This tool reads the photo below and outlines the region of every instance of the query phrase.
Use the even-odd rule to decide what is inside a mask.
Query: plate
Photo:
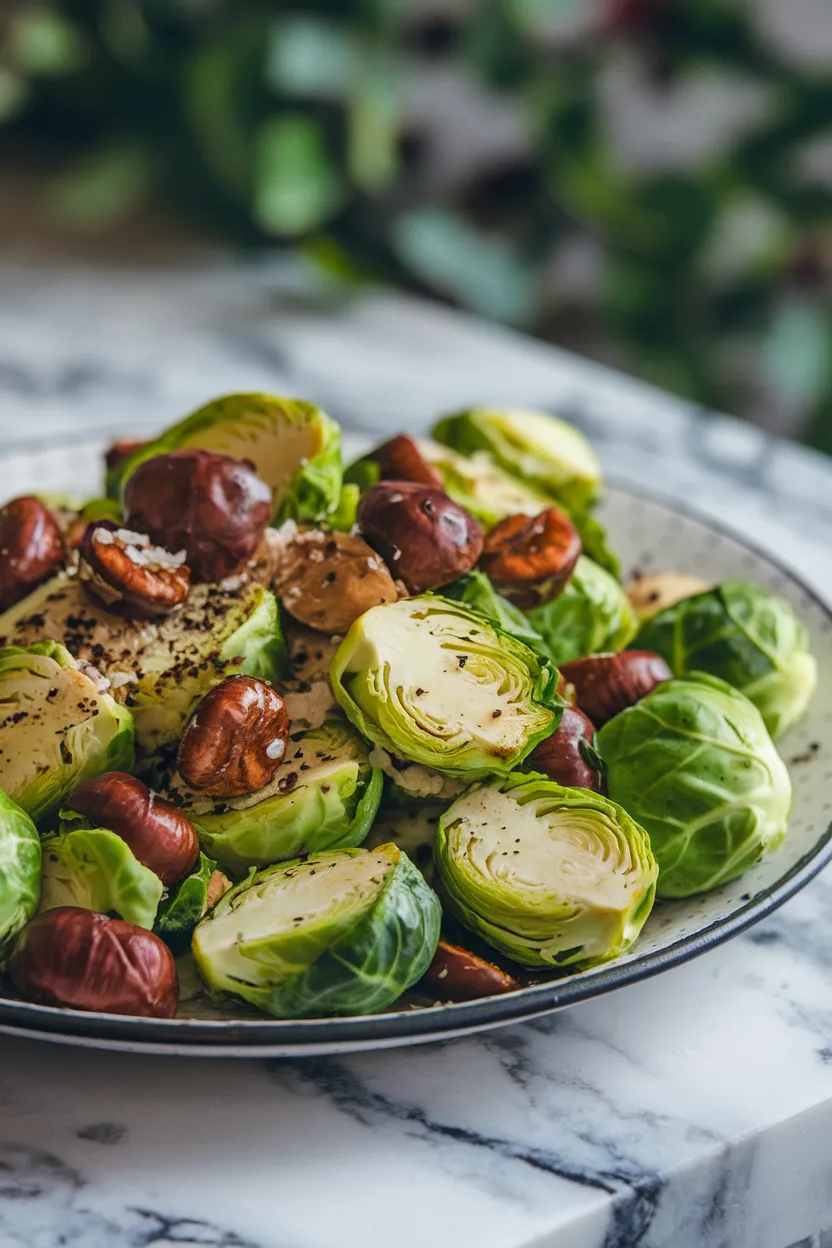
[[[617,484],[609,488],[602,515],[626,575],[636,568],[693,573],[711,582],[738,576],[757,581],[787,598],[809,628],[812,648],[819,662],[819,687],[807,718],[779,744],[794,780],[795,798],[789,833],[782,847],[743,877],[714,892],[685,900],[657,904],[634,951],[611,964],[500,996],[467,1003],[418,1008],[406,1003],[376,1016],[296,1022],[220,1016],[158,1020],[64,1011],[1,998],[0,1031],[77,1045],[198,1056],[297,1056],[393,1047],[459,1036],[546,1014],[669,970],[747,929],[801,889],[832,857],[832,770],[823,749],[809,749],[811,743],[830,740],[832,696],[832,612],[798,578],[766,555],[710,521]],[[78,446],[68,451],[14,457],[17,491],[40,489],[94,490],[100,448]]]

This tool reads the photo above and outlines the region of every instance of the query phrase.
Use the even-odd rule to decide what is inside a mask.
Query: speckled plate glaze
[[[197,1056],[296,1056],[393,1047],[453,1037],[539,1016],[671,969],[745,930],[799,891],[832,857],[832,773],[825,748],[810,750],[811,743],[832,741],[832,612],[789,571],[714,524],[618,485],[610,488],[602,514],[627,576],[635,568],[693,573],[711,582],[738,576],[755,580],[787,598],[808,626],[819,665],[819,688],[805,721],[779,744],[794,779],[796,800],[785,845],[743,877],[717,891],[684,901],[657,904],[634,951],[608,966],[525,988],[509,995],[462,1004],[414,1008],[411,1004],[377,1016],[297,1022],[209,1015],[160,1021],[58,1010],[0,998],[0,1031],[76,1045]],[[14,457],[13,471],[3,480],[15,482],[15,493],[38,489],[95,490],[100,446],[78,446],[58,452]]]

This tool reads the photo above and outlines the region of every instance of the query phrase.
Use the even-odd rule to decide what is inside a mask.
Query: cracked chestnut
[[[248,676],[233,676],[220,683],[204,697],[186,726],[179,746],[177,764],[180,775],[191,788],[218,797],[241,796],[260,791],[272,781],[285,754],[289,725],[288,712],[283,698],[268,682]]]
[[[146,535],[121,528],[111,521],[95,521],[87,527],[80,548],[80,576],[87,589],[114,611],[122,615],[149,619],[160,618],[169,614],[186,600],[190,587],[190,570],[185,563],[184,552],[173,554],[163,548],[154,546]]]
[[[439,489],[413,482],[385,480],[370,488],[361,499],[357,515],[358,526],[369,544],[380,554],[396,577],[400,578],[410,593],[416,594],[443,587],[472,569],[483,549],[483,533],[478,521]]]
[[[315,529],[299,529],[284,543],[275,580],[275,589],[285,609],[297,620],[311,628],[331,635],[345,633],[357,618],[373,607],[397,601],[400,595],[391,573],[379,555],[361,538],[353,534]]]
[[[440,938],[435,955],[420,985],[444,1001],[462,1002],[513,991],[519,986],[515,979],[496,965],[462,947]]]
[[[36,916],[20,933],[10,960],[9,974],[16,989],[22,998],[46,1006],[142,1017],[173,1018],[178,1004],[178,979],[173,955],[159,938],[146,929],[83,908],[59,907]]]
[[[561,665],[561,677],[574,686],[577,705],[598,728],[617,714],[641,700],[660,683],[671,678],[673,673],[663,657],[648,651],[629,650],[618,653],[607,653],[588,656]]]
[[[273,512],[271,490],[249,464],[221,454],[197,450],[181,450],[153,457],[141,464],[125,483],[123,498],[126,526],[147,534],[155,543],[186,552],[186,561],[196,582],[218,582],[241,573],[257,551]]]
[[[500,592],[522,609],[528,610],[557,596],[571,577],[582,551],[581,540],[569,515],[552,505],[534,516],[520,514],[507,517],[499,523],[486,535],[480,566]]]
[[[565,707],[556,731],[536,747],[528,761],[528,767],[544,774],[564,787],[581,787],[597,792],[602,791],[602,777],[598,769],[595,757],[588,747],[592,746],[595,734],[594,725],[582,711],[574,707]]]
[[[0,511],[0,610],[4,610],[20,601],[61,567],[65,559],[61,530],[58,522],[46,506],[35,496],[22,496],[7,503]]]
[[[76,788],[66,804],[87,819],[92,826],[110,830],[127,843],[136,858],[158,876],[164,886],[168,887],[186,875],[193,869],[199,854],[197,835],[192,823],[182,811],[153,792],[139,779],[122,772],[110,772],[85,782]]]

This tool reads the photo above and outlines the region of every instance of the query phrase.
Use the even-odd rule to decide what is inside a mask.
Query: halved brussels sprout
[[[550,503],[549,497],[525,482],[517,480],[500,468],[486,452],[479,451],[469,455],[460,455],[450,448],[439,443],[418,439],[417,445],[424,458],[438,471],[448,495],[472,514],[488,529],[509,515],[520,514],[536,515]]]
[[[387,1008],[426,972],[438,943],[441,913],[439,901],[418,871],[397,847],[389,843],[373,851],[351,849],[319,854],[272,867],[253,876],[228,893],[196,928],[191,946],[199,971],[211,991],[238,996],[278,1019],[370,1014]]]
[[[507,472],[575,512],[586,511],[598,497],[602,483],[601,467],[591,446],[583,434],[567,422],[543,412],[476,408],[439,420],[432,431],[434,439],[466,456],[484,450]]]
[[[162,883],[156,874],[138,861],[125,841],[110,830],[64,825],[61,832],[43,840],[43,877],[40,910],[44,911],[66,906],[78,907],[106,914],[114,914],[128,922],[152,930],[163,891]]]
[[[89,598],[76,577],[60,574],[0,616],[0,644],[28,644],[45,633],[60,636],[77,659],[93,663],[111,683],[113,697],[133,710],[138,748],[144,757],[178,740],[194,706],[212,688],[230,674],[244,674],[278,682],[285,669],[285,653],[276,600],[271,592],[257,583],[225,589],[217,585],[196,585],[182,607],[162,620],[142,621],[140,628],[126,622]]]
[[[499,951],[526,966],[584,969],[620,956],[633,946],[650,912],[655,894],[657,868],[646,832],[617,803],[584,789],[567,788],[533,773],[492,780],[468,790],[440,817],[435,848],[435,861],[447,907],[457,919]]]
[[[373,608],[355,622],[337,652],[330,671],[333,692],[348,717],[366,738],[398,757],[471,780],[490,774],[505,774],[518,765],[557,725],[563,704],[557,692],[558,672],[521,642],[466,607],[438,596],[425,595]]]
[[[558,597],[528,613],[529,624],[542,636],[545,650],[553,663],[560,664],[595,653],[619,651],[631,641],[638,628],[637,616],[623,589],[612,575],[585,556],[581,556],[571,579]]]
[[[133,766],[134,726],[130,712],[120,706],[102,689],[107,687],[96,670],[84,671],[65,647],[53,641],[42,641],[25,648],[13,646],[0,649],[0,788],[36,822],[46,819],[58,808],[66,794],[84,780],[112,770],[128,770]]]
[[[801,718],[816,688],[817,663],[809,651],[807,630],[786,601],[761,586],[742,580],[729,580],[708,591],[684,599],[654,615],[642,627],[633,646],[661,654],[677,676],[698,670],[719,677],[739,689],[757,706],[773,739],[777,739]]]
[[[218,800],[197,793],[174,781],[170,792],[194,823],[204,851],[229,870],[238,872],[292,858],[303,850],[312,852],[357,846],[365,839],[380,803],[383,782],[381,772],[371,766],[366,745],[349,724],[330,720],[318,728],[290,735],[284,757],[270,785],[245,797]]]
[[[8,797],[4,792],[0,791],[0,967],[4,964],[15,937],[37,910],[41,891],[41,840],[30,816]]]
[[[533,650],[548,656],[547,648],[541,636],[533,626],[525,613],[497,592],[487,575],[474,569],[442,589],[443,597],[463,603],[523,642]]]
[[[159,906],[153,930],[177,954],[189,948],[193,930],[215,902],[211,898],[212,881],[217,873],[217,864],[201,852],[197,864],[191,873],[175,885]],[[224,885],[226,890],[231,883],[225,880]],[[216,899],[223,894],[219,892]]]
[[[660,869],[658,894],[665,897],[682,897],[717,887],[740,875],[783,840],[793,797],[790,777],[769,736],[760,713],[746,697],[724,681],[701,674],[666,681],[636,705],[615,716],[597,734],[596,745],[606,766],[608,792],[648,831]]]
[[[229,395],[213,400],[137,451],[122,467],[117,482],[119,489],[141,463],[157,455],[185,448],[213,451],[251,462],[262,479],[273,489],[275,521],[291,518],[313,522],[324,519],[338,506],[341,493],[341,439],[339,427],[327,414],[313,404],[296,399],[257,393]]]

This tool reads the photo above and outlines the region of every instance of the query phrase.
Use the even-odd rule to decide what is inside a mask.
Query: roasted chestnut
[[[195,580],[214,583],[239,574],[255,554],[272,515],[272,495],[268,485],[259,478],[251,465],[224,455],[201,450],[181,450],[153,457],[141,464],[125,483],[123,498],[126,527],[145,533],[157,544],[173,550],[186,552],[186,561]]]
[[[443,490],[443,480],[439,473],[423,455],[415,440],[408,435],[400,434],[375,449],[370,457],[378,466],[382,480],[394,480],[418,483],[437,489]]]
[[[479,558],[483,545],[483,533],[478,521],[439,489],[413,482],[384,481],[370,488],[361,499],[357,514],[358,526],[369,544],[384,558],[396,577],[400,578],[410,593],[417,594],[444,586],[470,570]]]
[[[558,508],[551,505],[534,517],[520,514],[507,517],[495,526],[486,536],[480,566],[500,592],[522,609],[528,610],[557,596],[571,577],[582,550],[580,537],[569,516]]]
[[[21,932],[10,959],[9,973],[16,990],[24,999],[46,1006],[124,1015],[165,1018],[174,1017],[178,1003],[178,980],[173,954],[159,938],[146,929],[83,908],[59,907],[36,916]]]
[[[119,527],[111,521],[94,521],[86,530],[80,546],[80,576],[86,587],[109,607],[120,614],[145,618],[159,618],[168,614],[185,601],[190,589],[190,570],[185,564],[185,552],[171,553],[159,547],[154,547],[147,536]]]
[[[83,783],[70,795],[67,805],[85,817],[94,826],[110,830],[126,842],[137,859],[156,874],[166,888],[188,874],[196,863],[199,847],[195,829],[184,813],[149,789],[141,780],[121,772],[110,772]]]
[[[351,534],[313,529],[298,529],[285,540],[275,580],[275,589],[286,611],[303,624],[329,635],[345,633],[356,619],[374,606],[397,601],[400,595],[392,576],[383,561],[363,539]]]
[[[565,707],[556,731],[538,745],[528,760],[528,766],[566,787],[580,787],[600,792],[602,788],[602,778],[593,755],[588,748],[592,746],[595,730],[592,723],[583,712],[573,707]]]
[[[563,678],[574,686],[577,705],[599,728],[616,714],[642,699],[660,683],[672,677],[672,671],[661,656],[647,651],[628,650],[617,653],[598,654],[563,663],[560,670]]]
[[[187,725],[180,742],[177,763],[180,775],[191,788],[220,797],[240,796],[260,791],[272,780],[284,756],[288,737],[289,721],[284,699],[268,682],[247,676],[233,676],[220,683],[203,698]]]
[[[4,610],[18,602],[56,571],[64,562],[64,549],[60,527],[49,509],[35,496],[22,496],[11,501],[0,510],[0,610]]]
[[[434,958],[423,978],[420,986],[435,994],[443,1001],[462,1002],[512,991],[518,987],[517,981],[499,967],[464,948],[453,944],[444,939],[440,939]]]

